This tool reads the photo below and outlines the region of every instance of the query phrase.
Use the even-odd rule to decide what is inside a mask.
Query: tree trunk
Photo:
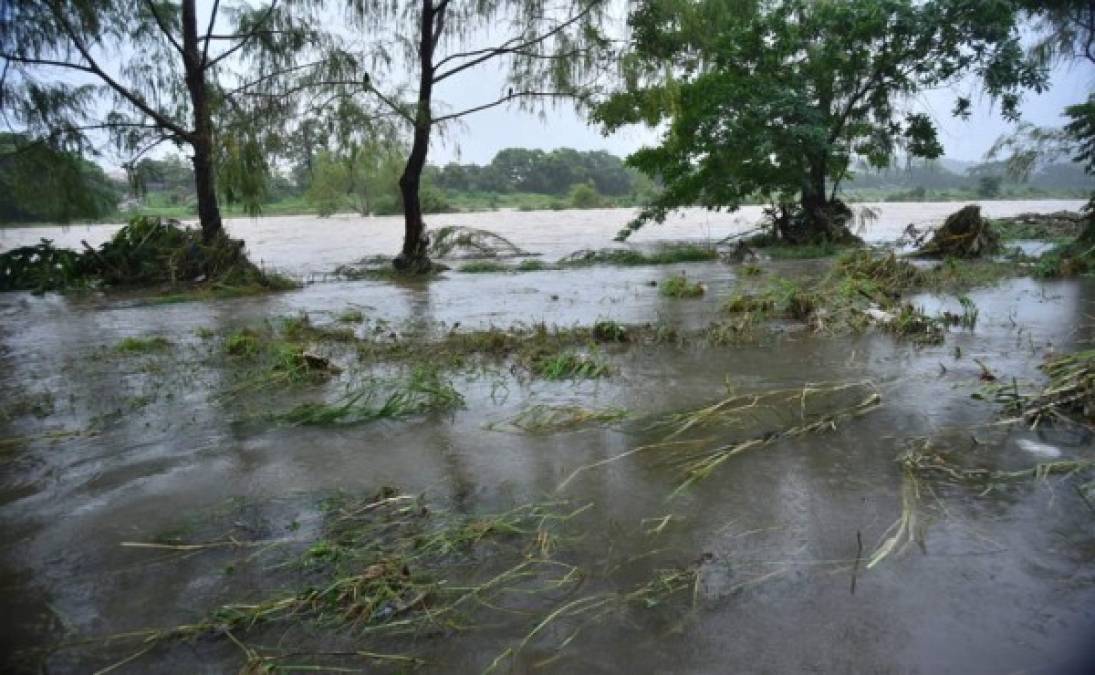
[[[431,106],[434,71],[433,52],[442,27],[443,16],[437,13],[431,0],[422,0],[422,11],[419,48],[420,80],[412,146],[404,171],[399,180],[399,185],[404,209],[405,231],[402,251],[393,262],[397,270],[414,273],[427,273],[433,267],[427,253],[428,239],[422,213],[420,198],[421,177],[426,161],[432,124]]]
[[[192,147],[196,194],[203,241],[207,244],[214,242],[224,233],[216,191],[213,155],[213,132],[201,52],[199,47],[195,9],[195,0],[183,0],[182,7],[183,58],[186,84],[190,96],[193,112],[194,130],[188,139]]]

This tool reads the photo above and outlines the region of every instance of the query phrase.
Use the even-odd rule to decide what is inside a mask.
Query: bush
[[[590,209],[603,207],[605,203],[604,199],[597,191],[592,183],[583,183],[572,186],[569,196],[569,200],[572,207],[578,209]]]

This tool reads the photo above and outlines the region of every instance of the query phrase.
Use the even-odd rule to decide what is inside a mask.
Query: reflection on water
[[[994,406],[970,397],[980,389],[978,359],[1009,379],[1041,381],[1037,365],[1046,353],[1086,346],[1094,336],[1095,283],[1016,280],[968,294],[981,310],[975,331],[953,329],[942,346],[915,347],[878,334],[830,340],[792,332],[758,344],[719,348],[638,345],[604,348],[618,374],[589,383],[529,381],[504,370],[462,370],[453,380],[468,404],[457,413],[336,429],[286,427],[272,423],[268,414],[315,396],[324,386],[233,394],[240,374],[222,358],[219,338],[201,338],[198,329],[224,333],[305,310],[320,325],[351,306],[399,334],[522,323],[585,324],[601,318],[699,329],[717,315],[718,304],[738,282],[733,266],[704,263],[666,267],[448,276],[417,288],[368,281],[328,283],[265,297],[158,306],[127,300],[0,294],[0,397],[11,402],[32,393],[51,395],[52,414],[0,418],[0,438],[23,438],[0,448],[1,648],[6,651],[71,635],[103,634],[193,621],[218,603],[262,596],[270,570],[245,566],[235,552],[164,559],[118,545],[192,528],[208,512],[245,524],[254,539],[314,515],[317,499],[335,490],[369,493],[390,484],[461,511],[477,512],[546,497],[577,467],[610,458],[658,438],[652,419],[721,398],[729,386],[740,392],[795,387],[811,382],[872,380],[882,393],[883,407],[832,431],[786,439],[738,456],[676,499],[667,499],[680,476],[662,457],[638,455],[580,474],[563,495],[594,506],[581,522],[588,535],[568,545],[570,559],[596,570],[620,568],[611,582],[627,589],[659,567],[703,562],[697,609],[684,617],[658,609],[588,627],[543,672],[1004,672],[1059,668],[1095,629],[1095,519],[1071,487],[1052,479],[986,495],[943,483],[924,493],[922,545],[859,576],[854,596],[849,583],[859,535],[869,553],[900,513],[901,472],[894,460],[904,438],[932,435],[962,449],[980,466],[1029,466],[1032,447],[1051,446],[1064,457],[1092,457],[1091,439],[984,426],[996,420]],[[261,257],[298,270],[326,269],[357,255],[394,249],[398,229],[394,219],[310,220],[307,233],[287,226],[302,219],[237,221],[231,226]],[[604,237],[585,231],[589,213],[508,213],[451,217],[451,221],[494,229],[547,256],[602,243],[628,214],[603,212]],[[545,435],[495,432],[485,427],[536,403],[627,408],[633,416],[622,425]],[[416,642],[436,672],[479,672],[513,639],[516,627],[500,626]],[[242,662],[234,646],[201,641],[137,661],[128,672],[231,672]],[[735,227],[734,216],[696,215],[642,233],[644,238],[718,237]],[[668,300],[647,283],[684,270],[709,288],[701,300]],[[941,217],[956,205],[888,205],[877,231],[898,232],[908,220]],[[113,348],[126,335],[165,334],[174,346],[165,353],[122,357]],[[99,666],[62,653],[49,660],[50,672],[87,672]],[[913,299],[930,312],[957,306],[954,298],[925,295]],[[771,262],[767,273],[801,274],[813,263]],[[643,521],[668,516],[670,525],[655,535]],[[989,202],[985,209],[1032,210],[1035,206]],[[530,649],[517,671],[551,654]],[[102,233],[74,228],[63,236],[78,239]],[[362,227],[376,227],[376,237],[360,237]]]

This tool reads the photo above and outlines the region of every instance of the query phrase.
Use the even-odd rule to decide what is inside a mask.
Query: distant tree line
[[[508,148],[498,152],[487,165],[449,163],[443,167],[431,167],[428,171],[435,185],[445,189],[464,192],[496,192],[500,193],[521,192],[555,195],[566,195],[577,185],[591,185],[600,195],[616,197],[635,193],[642,179],[641,174],[625,165],[622,159],[605,151],[580,151],[570,148],[563,148],[547,151],[536,149]]]

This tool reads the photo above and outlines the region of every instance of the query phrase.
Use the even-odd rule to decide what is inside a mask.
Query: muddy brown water
[[[868,556],[900,513],[902,473],[894,459],[907,439],[928,435],[967,452],[975,465],[1010,470],[1053,458],[1095,459],[1089,435],[987,426],[998,419],[994,405],[971,397],[980,390],[978,358],[1003,377],[1040,384],[1038,364],[1047,353],[1088,347],[1095,334],[1095,285],[1089,280],[1042,282],[1022,277],[968,293],[981,312],[974,330],[952,330],[943,345],[919,347],[879,334],[834,338],[807,335],[791,326],[761,343],[717,348],[643,345],[603,348],[615,375],[590,382],[545,382],[501,370],[459,371],[451,375],[466,404],[457,412],[339,428],[295,427],[269,422],[266,412],[337,391],[342,382],[225,397],[237,380],[219,354],[221,337],[199,338],[302,312],[323,325],[348,308],[360,309],[368,320],[358,330],[415,335],[514,324],[585,325],[599,319],[700,328],[717,316],[719,303],[741,281],[733,265],[699,263],[622,269],[609,267],[517,274],[449,274],[428,284],[401,286],[372,281],[315,283],[293,292],[262,297],[162,305],[137,297],[0,294],[0,439],[23,439],[0,446],[0,585],[0,645],[14,668],[79,673],[105,667],[134,650],[65,650],[28,661],[28,651],[69,639],[190,623],[221,603],[262,598],[283,581],[263,560],[249,564],[247,551],[206,551],[183,555],[120,547],[122,541],[150,541],[171,532],[206,541],[228,525],[257,539],[285,536],[307,540],[320,498],[336,491],[370,494],[386,484],[426,496],[441,508],[476,514],[557,496],[595,505],[574,526],[586,535],[564,545],[567,558],[591,570],[615,570],[589,589],[630,588],[661,568],[702,562],[697,595],[623,612],[589,626],[556,655],[573,626],[551,627],[504,668],[519,672],[897,672],[934,673],[1063,672],[1087,665],[1095,629],[1095,516],[1066,479],[1024,483],[985,495],[959,485],[926,485],[923,542],[857,574],[855,594],[849,591],[859,532]],[[559,495],[554,490],[574,469],[658,439],[651,420],[723,397],[728,384],[745,393],[821,382],[868,380],[878,386],[883,406],[830,432],[786,440],[734,457],[708,478],[670,500],[680,474],[656,458],[636,455],[581,474]],[[258,258],[303,276],[395,247],[394,221],[339,219],[301,221],[279,218],[230,224]],[[460,215],[451,221],[493,229],[547,258],[604,245],[628,214],[610,211]],[[528,621],[516,620],[390,645],[427,658],[426,672],[480,672],[529,630]],[[487,429],[533,404],[572,404],[629,409],[629,421],[543,436]],[[153,651],[114,672],[237,672],[242,652],[224,640],[205,639]],[[720,238],[752,217],[692,213],[662,229],[644,230],[645,241]],[[908,222],[941,219],[954,205],[885,205],[870,239],[892,240]],[[666,299],[648,284],[682,272],[708,285],[701,300]],[[164,335],[173,345],[164,352],[123,356],[114,347],[126,336]],[[985,211],[998,214],[1075,208],[1076,204],[988,202]],[[765,273],[809,274],[817,262],[769,261]],[[917,296],[929,313],[958,306],[954,297]],[[55,233],[92,242],[110,234],[104,226]],[[37,229],[2,234],[3,246],[51,235]],[[659,534],[647,533],[651,520],[673,516]],[[353,644],[341,635],[330,637],[330,646]]]

